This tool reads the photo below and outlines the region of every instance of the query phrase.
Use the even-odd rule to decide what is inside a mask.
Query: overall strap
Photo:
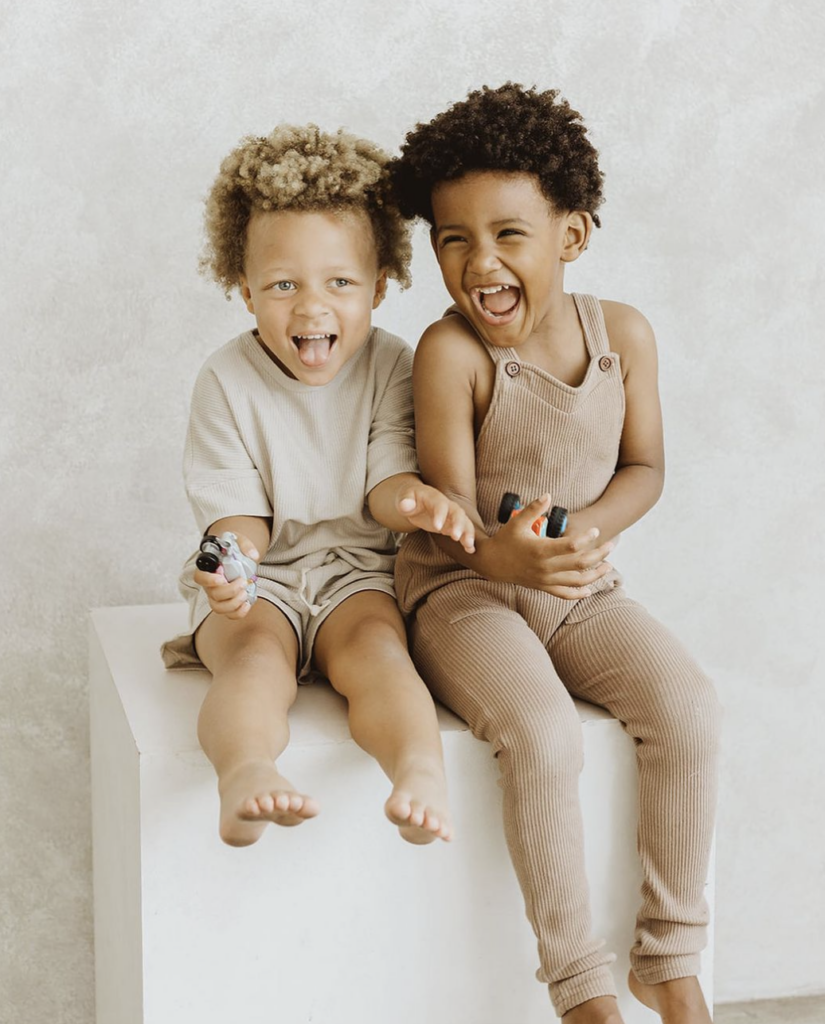
[[[601,305],[599,301],[595,296],[578,293],[571,293],[573,297],[581,323],[588,352],[591,358],[609,353],[610,346]]]

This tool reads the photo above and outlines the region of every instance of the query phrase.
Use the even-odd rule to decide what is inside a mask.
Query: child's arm
[[[618,460],[615,474],[601,497],[593,504],[569,517],[568,531],[578,533],[597,527],[602,537],[615,538],[649,511],[660,497],[664,481],[664,451],[662,419],[658,390],[658,361],[654,333],[646,318],[634,307],[614,302],[602,302],[611,349],[620,355],[623,375],[626,408]]]
[[[420,529],[449,537],[470,554],[474,551],[475,526],[473,522],[462,507],[434,488],[423,483],[417,475],[410,473],[400,473],[387,478],[375,486],[368,494],[368,506],[374,519],[393,532],[404,533]]]
[[[221,566],[216,573],[210,573],[196,568],[193,581],[204,589],[212,611],[226,615],[229,619],[243,618],[249,611],[251,606],[247,599],[245,578],[238,578],[228,583],[224,576]],[[217,536],[229,532],[236,534],[238,545],[241,551],[256,561],[260,560],[260,551],[268,551],[272,520],[263,517],[247,516],[233,516],[221,519],[212,524],[205,532]]]
[[[474,525],[462,508],[436,489],[423,483],[419,474],[414,438],[412,379],[413,352],[404,342],[385,337],[380,353],[386,362],[379,369],[379,398],[374,410],[369,434],[367,458],[367,505],[373,518],[392,532],[405,533],[419,529],[452,537],[467,551],[473,551]]]
[[[235,533],[242,552],[257,561],[270,547],[272,512],[270,501],[240,424],[246,420],[247,387],[251,383],[235,353],[228,360],[226,347],[211,357],[199,373],[194,386],[184,456],[184,476],[187,493],[197,524],[204,534],[220,535],[226,532]],[[241,618],[249,612],[244,579],[227,582],[221,568],[214,574],[195,569],[194,582],[204,589],[212,610],[233,618]],[[247,515],[226,515],[228,511],[237,508],[246,509]]]
[[[492,537],[486,537],[476,504],[474,393],[488,371],[488,356],[458,318],[450,317],[431,325],[422,337],[415,354],[413,374],[417,449],[423,478],[462,507],[476,527],[474,555],[444,536],[436,536],[436,542],[457,562],[489,579],[539,589],[563,598],[574,599],[588,594],[587,587],[610,570],[604,559],[613,546],[610,542],[595,546],[597,530],[574,527],[563,538],[537,540],[531,528],[532,521],[553,504],[549,495],[532,503]]]

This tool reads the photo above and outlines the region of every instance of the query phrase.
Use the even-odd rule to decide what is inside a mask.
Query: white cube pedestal
[[[343,700],[324,684],[302,688],[291,717],[292,742],[278,764],[289,778],[320,801],[323,813],[296,829],[270,828],[256,845],[238,850],[221,844],[217,832],[218,804],[214,772],[197,744],[195,719],[210,678],[205,671],[168,673],[157,651],[162,641],[185,629],[186,611],[182,604],[95,610],[91,630],[91,718],[97,994],[97,1024],[545,1024],[555,1018],[544,986],[535,981],[536,947],[503,839],[498,769],[487,745],[475,739],[460,719],[439,708],[456,834],[453,844],[407,845],[382,815],[389,784],[380,769],[349,737]],[[595,931],[618,956],[614,969],[626,1024],[655,1024],[659,1018],[630,998],[625,983],[641,876],[635,849],[637,791],[634,746],[619,724],[602,710],[580,704],[586,760],[581,786]],[[712,952],[704,954],[702,982],[712,1006]]]

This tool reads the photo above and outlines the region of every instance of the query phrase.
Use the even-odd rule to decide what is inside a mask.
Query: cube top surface
[[[168,671],[161,660],[160,645],[188,628],[188,609],[182,602],[173,604],[100,608],[91,611],[92,625],[101,647],[112,680],[117,690],[140,755],[200,752],[195,726],[199,708],[209,684],[209,673],[202,669]],[[345,713],[346,703],[329,685],[321,683],[301,687],[290,718],[291,744],[310,745],[351,742]],[[442,732],[465,732],[469,729],[464,722],[445,708],[438,706],[439,723]],[[612,719],[606,711],[583,702],[575,701],[583,724]]]

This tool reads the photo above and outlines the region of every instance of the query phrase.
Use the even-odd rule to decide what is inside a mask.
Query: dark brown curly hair
[[[374,232],[379,268],[383,268],[405,288],[410,284],[409,266],[411,258],[410,226],[401,216],[390,193],[387,167],[389,156],[371,142],[342,131],[327,134],[312,124],[305,126],[279,125],[266,137],[247,136],[225,159],[206,199],[205,222],[207,239],[199,268],[223,286],[228,297],[243,273],[249,219],[256,211],[330,211],[363,210],[368,215]]]
[[[601,226],[597,211],[602,202],[603,175],[598,166],[598,153],[588,138],[581,116],[554,90],[539,91],[509,82],[497,88],[481,87],[425,124],[420,123],[407,134],[399,157],[390,163],[390,176],[395,197],[402,214],[408,218],[421,217],[434,226],[431,194],[438,182],[456,179],[473,170],[534,173],[544,196],[557,211],[584,210],[592,215],[595,226]]]

